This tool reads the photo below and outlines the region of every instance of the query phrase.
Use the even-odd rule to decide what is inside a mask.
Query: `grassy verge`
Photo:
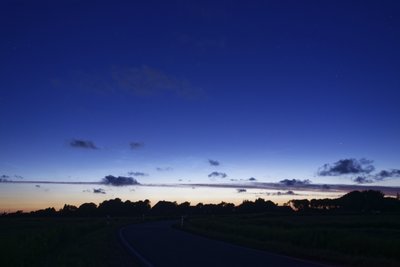
[[[131,266],[133,265],[126,253],[119,244],[115,233],[118,228],[123,225],[140,221],[136,219],[115,219],[109,221],[99,218],[5,218],[0,220],[0,266],[109,266]]]
[[[201,234],[210,237],[260,249],[272,251],[296,257],[336,264],[354,266],[400,266],[400,215],[386,215],[382,214],[368,215],[274,215],[261,214],[257,215],[236,215],[192,218],[185,226],[186,230]]]

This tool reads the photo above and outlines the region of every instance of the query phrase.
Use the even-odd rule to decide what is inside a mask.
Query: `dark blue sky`
[[[400,4],[396,1],[244,1],[100,1],[3,1],[0,10],[1,41],[0,46],[0,175],[20,175],[29,180],[64,180],[96,181],[107,175],[126,175],[130,171],[147,173],[146,177],[136,177],[143,183],[175,183],[179,180],[195,182],[210,182],[209,174],[213,171],[227,172],[229,179],[237,180],[255,177],[262,182],[272,182],[284,179],[309,179],[316,183],[353,183],[350,176],[319,176],[316,171],[325,163],[332,164],[342,159],[373,159],[376,170],[400,168],[400,104]],[[70,146],[74,140],[91,141],[96,148]],[[394,177],[378,183],[390,185],[400,185]],[[219,160],[221,166],[210,166],[208,159]],[[131,141],[144,144],[131,150]],[[160,172],[155,168],[167,168]]]

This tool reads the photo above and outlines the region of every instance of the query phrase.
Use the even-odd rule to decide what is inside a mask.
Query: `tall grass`
[[[222,239],[257,248],[271,250],[289,255],[311,259],[354,266],[377,266],[383,264],[387,266],[400,266],[400,215],[391,215],[376,214],[372,215],[288,215],[284,216],[270,215],[251,215],[243,216],[235,215],[215,217],[206,217],[193,219],[186,226],[188,230],[200,233],[205,235]]]
[[[125,221],[116,221],[108,222],[104,219],[93,218],[47,218],[43,219],[37,218],[1,218],[0,223],[0,266],[126,266],[124,259],[125,255],[118,244],[115,235],[115,229]]]

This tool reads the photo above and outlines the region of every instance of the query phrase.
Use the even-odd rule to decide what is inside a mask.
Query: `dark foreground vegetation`
[[[0,216],[0,266],[132,266],[131,260],[120,246],[115,233],[118,228],[125,224],[157,219],[185,217],[184,230],[257,248],[264,249],[298,257],[354,266],[375,266],[383,264],[387,266],[400,266],[400,202],[398,198],[387,198],[379,191],[353,191],[337,199],[307,200],[292,200],[283,206],[278,206],[271,201],[260,199],[253,201],[246,201],[236,206],[230,203],[210,204],[198,204],[192,207],[189,202],[179,203],[159,200],[152,208],[148,200],[134,202],[117,199],[108,200],[97,205],[93,203],[84,203],[78,207],[67,205],[57,211],[54,207],[27,213],[21,211]]]
[[[120,266],[127,267],[135,264],[126,254],[119,244],[115,232],[119,227],[128,223],[134,223],[138,220],[122,218],[108,220],[100,218],[21,218],[4,218],[0,220],[0,266],[18,266],[20,267],[29,266]]]
[[[325,214],[298,213],[281,215],[264,213],[260,214],[225,215],[194,218],[184,224],[184,229],[188,231],[209,237],[264,250],[280,253],[291,256],[334,265],[345,266],[400,266],[400,214],[337,214],[333,215]]]

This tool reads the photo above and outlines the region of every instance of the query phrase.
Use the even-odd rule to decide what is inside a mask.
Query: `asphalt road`
[[[174,222],[168,221],[162,221],[131,225],[121,229],[119,233],[123,244],[131,254],[140,259],[144,266],[227,266],[231,267],[236,266],[263,266],[318,267],[324,266],[319,264],[303,261],[288,257],[239,246],[220,241],[210,239],[175,229],[171,227]]]

